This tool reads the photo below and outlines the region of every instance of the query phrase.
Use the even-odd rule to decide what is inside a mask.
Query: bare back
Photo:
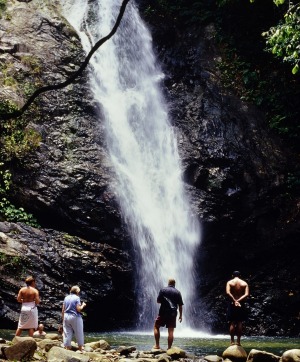
[[[226,289],[226,293],[235,301],[240,301],[245,298],[249,295],[249,288],[247,283],[241,279],[237,277],[236,277],[231,280],[227,282]]]
[[[40,303],[39,293],[37,289],[33,287],[29,286],[27,286],[22,288],[21,288],[18,294],[17,300],[21,303],[27,302],[31,302],[35,301],[36,305]]]

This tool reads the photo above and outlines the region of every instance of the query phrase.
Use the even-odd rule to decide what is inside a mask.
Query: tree
[[[277,57],[283,59],[283,61],[289,63],[292,67],[292,73],[295,74],[299,72],[300,64],[300,2],[293,4],[289,0],[288,5],[288,9],[284,15],[284,19],[280,21],[278,25],[272,27],[267,31],[261,34],[266,38],[267,50],[273,54]],[[283,5],[287,2],[284,0],[273,0],[277,6]]]

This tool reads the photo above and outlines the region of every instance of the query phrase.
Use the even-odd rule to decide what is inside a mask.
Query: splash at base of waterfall
[[[136,298],[138,305],[138,328],[146,328],[151,325],[157,312],[156,298],[159,290],[166,285],[169,277],[176,279],[176,287],[182,292],[187,320],[192,321],[195,314],[194,302],[198,297],[195,293],[195,279],[194,260],[200,241],[200,230],[197,218],[193,215],[184,187],[175,131],[171,125],[168,116],[168,108],[163,96],[161,81],[164,77],[154,55],[151,36],[140,16],[134,1],[130,1],[126,9],[125,14],[117,33],[97,51],[90,61],[90,84],[102,115],[100,121],[105,127],[108,152],[114,169],[116,182],[115,193],[120,205],[124,222],[127,227],[134,245],[136,264]],[[98,0],[91,2],[84,0],[66,0],[61,2],[66,17],[79,34],[84,49],[87,53],[97,41],[108,34],[112,28],[119,11],[121,0]]]

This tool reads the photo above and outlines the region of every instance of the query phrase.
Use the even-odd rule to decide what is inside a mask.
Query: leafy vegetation
[[[38,113],[38,105],[32,106],[30,115],[26,115],[13,119],[3,119],[1,116],[15,111],[20,109],[14,98],[10,98],[10,94],[22,95],[24,97],[30,96],[39,84],[40,66],[38,60],[29,55],[24,55],[20,58],[24,66],[21,70],[11,61],[3,59],[0,65],[1,69],[0,85],[2,89],[6,90],[1,95],[0,102],[0,203],[0,220],[5,220],[15,222],[23,222],[36,227],[38,226],[36,219],[22,208],[15,206],[11,200],[14,191],[14,187],[12,181],[12,175],[10,170],[21,165],[28,155],[34,151],[39,145],[41,140],[41,136],[36,130],[29,126],[31,119],[37,117]],[[0,0],[0,11],[6,7],[6,1]]]
[[[8,195],[11,185],[11,174],[9,170],[4,168],[4,163],[0,161],[0,218],[8,221],[17,222],[21,222],[25,223],[34,227],[40,227],[37,221],[32,214],[26,212],[22,207],[18,208],[9,201],[6,196]]]
[[[216,30],[215,38],[219,43],[222,60],[219,66],[221,76],[224,87],[236,93],[241,99],[255,103],[266,113],[270,128],[277,132],[293,151],[298,152],[300,148],[300,127],[299,123],[300,109],[300,104],[298,100],[300,95],[299,78],[300,27],[299,0],[294,2],[281,0],[245,0],[158,0],[156,5],[151,4],[147,10],[147,16],[163,17],[165,22],[175,23],[177,28],[193,29],[197,37],[197,30],[210,23],[215,24]]]
[[[277,57],[288,63],[292,65],[292,73],[295,74],[299,72],[300,64],[300,3],[293,5],[289,4],[288,11],[284,14],[284,19],[280,21],[278,25],[271,27],[268,31],[261,33],[267,40],[267,50],[273,54]],[[281,5],[286,2],[283,0],[273,0],[277,5]]]
[[[21,275],[25,272],[26,268],[30,265],[30,261],[26,258],[22,256],[15,255],[11,255],[0,252],[0,270],[2,274],[9,274],[13,273],[16,275]]]
[[[28,213],[21,207],[17,207],[9,200],[10,196],[10,192],[13,188],[12,181],[12,175],[6,165],[13,163],[22,162],[23,159],[39,145],[41,137],[36,131],[28,127],[27,128],[28,121],[25,117],[14,120],[1,121],[0,128],[0,220],[4,220],[14,222],[23,222],[34,227],[39,227],[37,221],[32,214]],[[17,107],[12,101],[6,100],[0,102],[0,114],[3,113],[9,112]]]
[[[221,52],[218,66],[222,84],[228,91],[234,93],[244,100],[255,104],[264,111],[269,127],[276,133],[295,156],[295,162],[300,152],[300,101],[299,73],[300,31],[300,1],[274,0],[167,0],[158,0],[154,6],[153,2],[147,10],[147,15],[152,22],[157,23],[157,18],[163,18],[163,26],[170,28],[175,26],[182,36],[201,36],[200,30],[207,25],[214,24],[215,30],[215,39]],[[287,186],[290,193],[294,195],[300,191],[300,173],[293,165],[287,178]],[[173,28],[172,33],[176,34]]]
[[[263,2],[259,1],[244,3],[239,0],[224,0],[218,20],[219,28],[219,33],[222,37],[220,42],[223,46],[224,51],[223,58],[225,64],[221,64],[222,78],[226,77],[226,71],[236,81],[231,86],[241,98],[256,104],[264,110],[270,127],[277,132],[293,151],[298,152],[299,148],[300,131],[299,122],[300,108],[298,100],[300,95],[299,80],[296,75],[298,58],[294,48],[298,46],[298,53],[300,49],[299,42],[300,29],[294,26],[293,31],[286,31],[284,36],[267,40],[267,46],[261,34],[266,38],[272,34],[281,34],[277,27],[281,27],[282,19],[293,13],[298,7],[291,8],[289,3],[282,2],[280,7],[271,0]],[[278,61],[269,54],[276,51],[278,60],[282,54],[284,62]],[[291,73],[291,63],[294,67]],[[264,29],[271,29],[265,33]],[[287,49],[284,55],[283,48]],[[289,58],[288,54],[292,54]]]
[[[0,20],[2,17],[3,12],[6,10],[7,3],[7,0],[0,0]]]

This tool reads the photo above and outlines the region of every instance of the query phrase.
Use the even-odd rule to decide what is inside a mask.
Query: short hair
[[[70,290],[70,293],[74,294],[78,294],[80,291],[80,290],[79,286],[75,285],[76,286],[72,286]]]
[[[234,271],[232,274],[233,277],[240,277],[241,275],[242,274],[238,271]]]
[[[174,286],[175,284],[175,279],[171,278],[168,280],[168,285]]]
[[[25,279],[25,283],[30,286],[34,281],[35,283],[35,280],[33,276],[30,276]]]

